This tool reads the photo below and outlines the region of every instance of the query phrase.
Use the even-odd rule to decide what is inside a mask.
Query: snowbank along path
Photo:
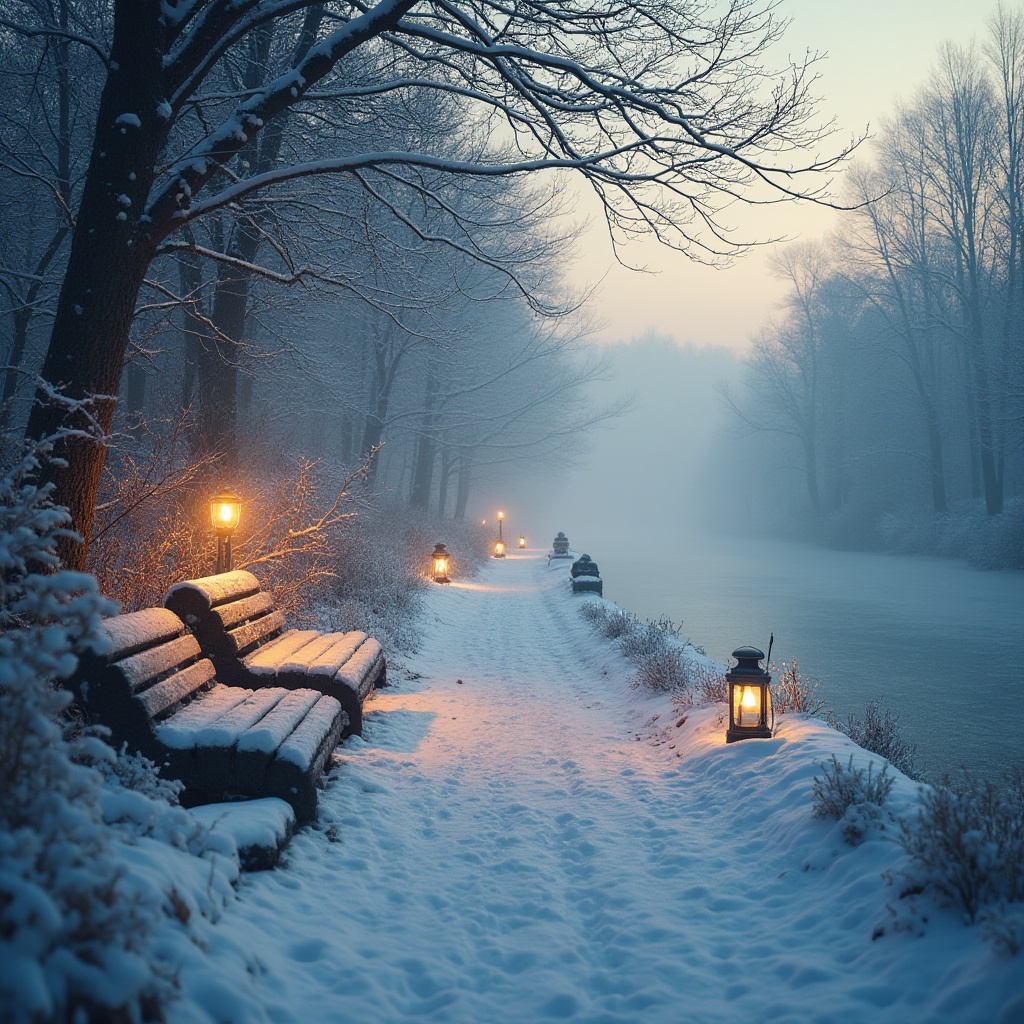
[[[1024,1021],[1024,997],[1011,960],[1001,959],[951,914],[918,933],[894,929],[885,905],[896,897],[879,876],[899,859],[895,846],[878,838],[850,849],[831,826],[811,817],[811,786],[819,761],[859,749],[815,721],[785,720],[774,740],[726,745],[718,711],[685,715],[668,701],[629,689],[629,666],[581,618],[568,586],[568,566],[533,552],[489,564],[477,580],[430,590],[422,651],[409,661],[410,675],[368,703],[364,735],[339,748],[317,826],[297,836],[281,869],[244,878],[237,901],[212,932],[207,970],[181,978],[186,996],[174,1019],[367,1022],[441,1021],[502,1024],[566,1020],[585,1022],[969,1022]],[[896,799],[911,800],[914,787],[901,776]]]

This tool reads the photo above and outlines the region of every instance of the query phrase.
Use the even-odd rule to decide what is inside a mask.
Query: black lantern
[[[771,675],[759,665],[765,654],[755,647],[739,647],[732,654],[738,664],[725,674],[729,692],[729,725],[726,738],[727,743],[750,738],[771,738],[774,721],[770,687]]]
[[[436,544],[432,553],[432,577],[434,582],[442,584],[451,583],[448,574],[448,569],[449,555],[443,543]]]
[[[518,549],[526,549],[526,539],[524,535],[520,535],[518,541]]]
[[[209,507],[212,526],[218,538],[217,573],[231,571],[231,536],[239,524],[242,501],[237,495],[227,491],[220,491],[210,499]]]

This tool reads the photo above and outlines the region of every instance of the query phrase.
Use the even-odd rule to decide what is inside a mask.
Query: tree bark
[[[56,498],[69,508],[73,527],[82,538],[82,544],[63,538],[58,551],[66,566],[83,570],[105,455],[104,438],[110,431],[136,301],[155,247],[149,224],[141,219],[167,129],[157,113],[162,97],[162,0],[121,0],[117,3],[110,70],[100,99],[94,144],[48,350],[42,368],[42,379],[78,405],[71,409],[40,389],[29,418],[27,435],[36,439],[55,438],[55,453],[65,464],[49,463],[46,476],[56,484]]]

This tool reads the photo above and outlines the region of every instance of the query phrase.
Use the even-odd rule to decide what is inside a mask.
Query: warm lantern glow
[[[502,511],[498,511],[497,516],[499,520],[503,520],[504,518],[504,512]]]
[[[751,647],[740,647],[732,653],[739,663],[725,674],[725,678],[729,687],[730,719],[726,742],[754,738],[771,738],[774,722],[770,687],[771,675],[760,667],[760,661],[766,657],[759,649]]]
[[[526,545],[526,537],[521,535],[518,540],[518,547],[521,549],[525,549]]]
[[[747,727],[757,725],[760,719],[760,689],[749,686],[741,686],[736,688],[741,695],[736,713],[736,723],[742,727]]]
[[[437,543],[432,554],[432,577],[435,583],[449,583],[448,570],[448,563],[449,557],[444,544]]]
[[[237,529],[240,519],[242,501],[239,497],[229,492],[223,491],[215,495],[210,501],[210,512],[212,528],[219,534],[230,535]]]
[[[494,552],[494,558],[505,558],[505,546],[502,540],[495,541]]]

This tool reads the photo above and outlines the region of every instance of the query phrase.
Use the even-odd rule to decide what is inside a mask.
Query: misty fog
[[[798,467],[778,456],[773,440],[741,432],[721,393],[742,380],[742,360],[727,349],[676,345],[669,339],[650,337],[607,349],[615,376],[594,388],[595,402],[632,394],[631,409],[590,434],[588,455],[571,458],[549,474],[491,483],[478,509],[485,518],[491,505],[505,509],[508,535],[526,534],[532,547],[548,548],[557,530],[565,531],[575,552],[588,553],[600,566],[606,598],[647,620],[668,616],[692,642],[726,664],[733,649],[748,642],[765,650],[774,632],[773,665],[796,661],[801,675],[816,678],[836,717],[861,716],[868,701],[878,699],[897,716],[908,739],[917,744],[920,769],[934,779],[963,765],[995,775],[1020,756],[1024,706],[1004,698],[1007,686],[1019,685],[1024,646],[1020,623],[1024,600],[1024,575],[1014,572],[984,572],[953,559],[834,550],[815,536],[803,509]]]

